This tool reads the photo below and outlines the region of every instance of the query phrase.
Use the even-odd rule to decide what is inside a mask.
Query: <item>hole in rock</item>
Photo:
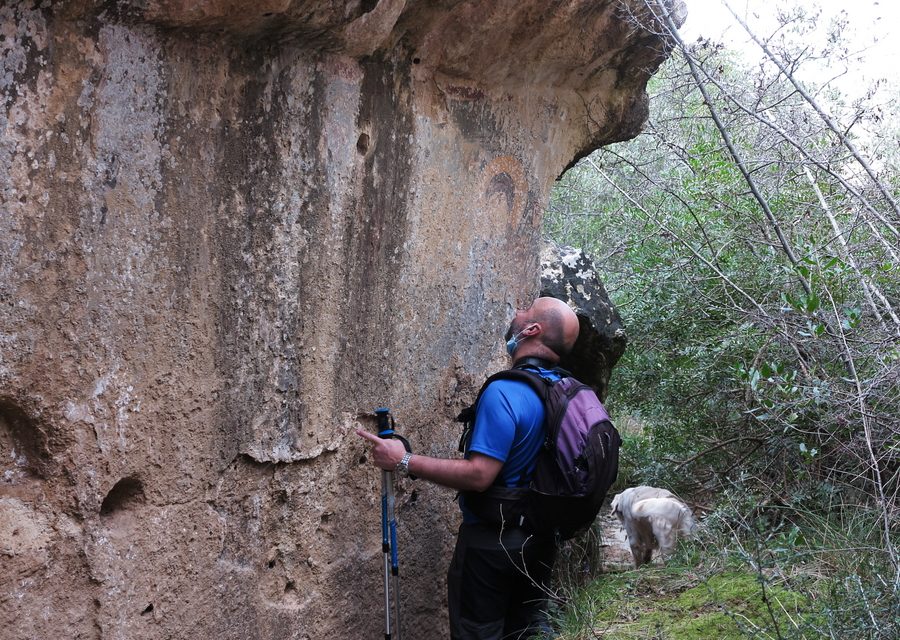
[[[285,585],[284,590],[285,594],[296,590],[294,581],[293,580],[289,580]]]
[[[420,64],[421,60],[419,57],[414,57],[412,61],[414,65],[415,64]]]
[[[154,606],[151,602],[141,613],[141,615],[145,615],[150,613],[154,610]]]
[[[276,564],[276,562],[274,559],[269,561],[268,560],[267,567],[270,569],[274,568]]]
[[[129,476],[118,481],[108,493],[101,504],[100,515],[107,516],[132,508],[144,502],[144,494],[142,481],[135,477]]]
[[[362,133],[359,137],[356,146],[358,152],[363,155],[367,153],[369,146],[369,137],[367,133]]]
[[[364,14],[371,12],[378,4],[378,0],[362,0],[361,5],[361,9]]]
[[[366,463],[367,462],[367,458],[365,455],[361,455],[359,459],[358,464],[362,465]]]

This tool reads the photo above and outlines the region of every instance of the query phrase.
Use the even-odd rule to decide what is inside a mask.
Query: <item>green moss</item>
[[[677,621],[670,625],[670,632],[669,637],[678,639],[687,638],[738,638],[742,637],[733,618],[726,613],[715,611],[705,613],[695,618]]]
[[[706,576],[686,572],[682,569],[646,568],[641,570],[605,576],[580,592],[570,605],[563,622],[564,633],[559,637],[565,640],[596,637],[599,632],[605,638],[664,638],[668,640],[698,640],[703,639],[730,640],[755,636],[762,630],[762,636],[776,636],[775,624],[783,637],[803,637],[795,630],[810,620],[811,603],[802,595],[749,572],[732,571]]]

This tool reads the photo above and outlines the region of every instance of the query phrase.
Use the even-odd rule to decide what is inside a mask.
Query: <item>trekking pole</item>
[[[382,544],[384,564],[385,640],[392,640],[391,613],[391,597],[393,593],[394,617],[396,631],[395,640],[400,640],[400,610],[399,565],[397,545],[397,530],[395,512],[395,500],[392,471],[382,469]],[[395,433],[395,423],[388,408],[377,408],[375,412],[378,424],[378,436],[383,439],[398,438],[407,450],[412,451],[407,439]]]

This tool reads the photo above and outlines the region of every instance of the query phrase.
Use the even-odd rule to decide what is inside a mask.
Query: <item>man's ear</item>
[[[522,335],[525,336],[531,337],[539,335],[542,333],[542,326],[538,323],[533,323],[522,330]]]

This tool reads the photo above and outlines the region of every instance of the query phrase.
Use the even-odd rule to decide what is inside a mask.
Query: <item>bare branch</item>
[[[866,160],[847,136],[842,133],[836,123],[807,91],[794,75],[759,37],[751,30],[747,24],[734,10],[726,0],[722,0],[723,3],[736,20],[779,70],[789,81],[826,124],[833,133],[838,136],[842,143],[851,153],[855,159],[870,177],[873,183],[882,194],[893,210],[896,216],[900,219],[900,206]]]

